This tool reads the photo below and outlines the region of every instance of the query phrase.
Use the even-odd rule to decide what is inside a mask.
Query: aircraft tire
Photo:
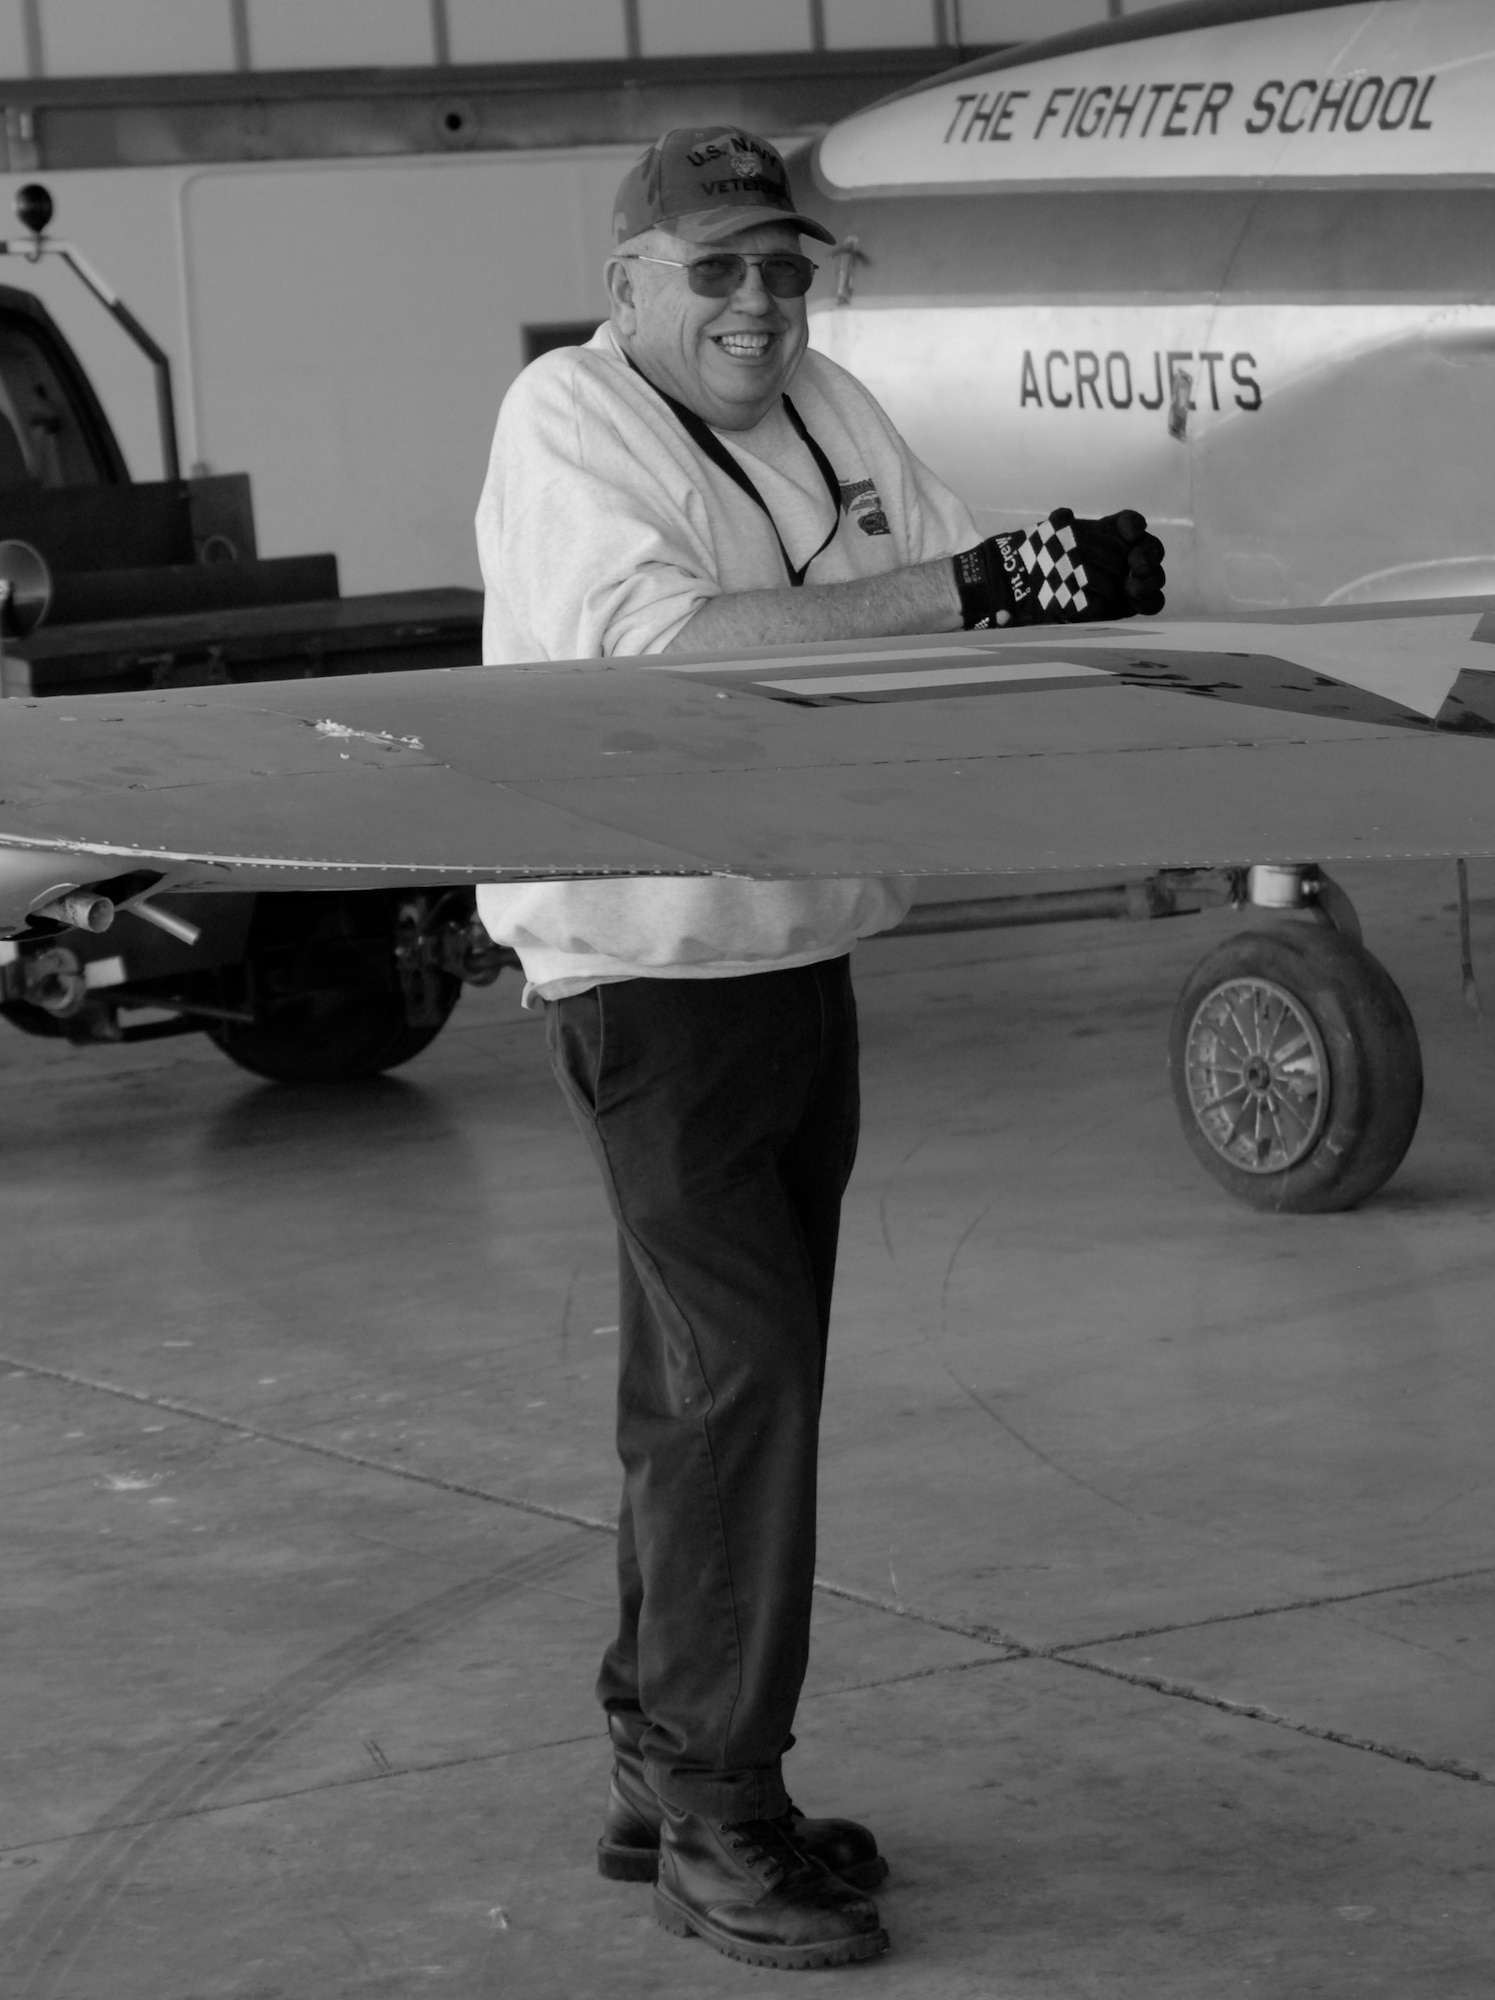
[[[222,1052],[239,1066],[266,1079],[291,1084],[343,1083],[370,1077],[406,1063],[432,1042],[460,996],[461,984],[453,978],[443,986],[443,1020],[414,1027],[407,1021],[402,997],[396,994],[318,995],[256,1023],[214,1023],[208,1032]]]
[[[1236,935],[1208,954],[1193,971],[1176,1004],[1170,1037],[1169,1076],[1185,1137],[1201,1164],[1222,1187],[1252,1208],[1279,1213],[1323,1213],[1352,1209],[1384,1185],[1404,1157],[1416,1130],[1422,1099],[1422,1066],[1416,1029],[1402,995],[1384,967],[1358,942],[1326,926],[1286,924]]]

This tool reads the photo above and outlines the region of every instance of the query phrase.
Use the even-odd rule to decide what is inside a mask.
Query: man
[[[901,880],[636,879],[487,886],[478,893],[484,924],[522,957],[529,1000],[543,999],[554,1071],[601,1170],[620,1236],[620,1621],[597,1683],[615,1754],[598,1863],[608,1877],[655,1881],[655,1912],[665,1927],[751,1962],[786,1968],[874,1957],[888,1942],[868,1891],[887,1871],[872,1834],[849,1820],[807,1820],[789,1802],[781,1771],[807,1658],[814,1557],[817,1437],[839,1211],[857,1136],[856,1029],[847,958],[856,939],[897,922],[910,894]],[[981,543],[966,508],[911,454],[861,384],[807,347],[805,234],[829,244],[831,233],[795,209],[782,159],[768,143],[730,127],[668,132],[623,179],[607,271],[612,316],[586,347],[548,353],[523,373],[503,401],[477,523],[486,587],[485,658],[495,662],[726,650],[1162,608],[1161,548],[1135,514],[1082,524],[1068,516]]]

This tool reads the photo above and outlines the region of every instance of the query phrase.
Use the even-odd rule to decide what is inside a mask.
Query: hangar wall
[[[616,106],[634,83],[667,74],[681,119],[717,101],[754,50],[765,80],[753,104],[782,104],[794,115],[762,126],[784,141],[816,129],[792,83],[797,60],[866,102],[979,46],[1098,20],[1120,10],[1119,0],[551,0],[541,7],[514,0],[0,0],[0,86],[9,172],[0,174],[0,204],[28,179],[43,178],[58,204],[54,229],[95,262],[174,358],[184,463],[252,474],[263,554],[335,549],[347,591],[478,581],[471,525],[497,403],[523,361],[526,327],[584,323],[605,309],[600,275],[613,188],[641,139],[609,116],[589,123],[587,90],[606,85]],[[152,385],[146,365],[65,269],[8,261],[0,278],[39,291],[93,372],[136,476],[159,474]],[[528,146],[505,112],[507,83],[532,84],[542,62],[561,102],[572,92],[577,112],[548,126],[555,143]],[[435,153],[397,121],[434,76],[471,124],[453,151]],[[239,94],[216,125],[192,125],[188,112],[232,86]],[[920,67],[895,74],[864,67],[880,48]],[[288,120],[315,98],[312,130],[287,143]],[[113,152],[98,138],[104,114],[115,117]]]

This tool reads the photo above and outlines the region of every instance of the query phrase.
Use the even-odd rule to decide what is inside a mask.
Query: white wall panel
[[[808,0],[736,0],[639,0],[642,49],[645,56],[803,50],[811,47]]]
[[[622,58],[627,54],[623,0],[535,0],[535,4],[521,4],[521,0],[447,0],[452,61],[459,63],[514,62]]]
[[[234,66],[229,0],[43,0],[41,15],[43,59],[48,76],[172,73],[229,70]]]
[[[334,548],[348,592],[479,581],[472,524],[499,402],[522,363],[522,326],[605,317],[604,265],[615,189],[637,148],[600,147],[564,154],[208,170],[186,182],[182,206],[194,383],[193,448],[215,471],[250,470],[265,554]]]
[[[823,0],[827,48],[833,49],[874,47],[931,46],[934,40],[934,9],[929,0]]]
[[[0,78],[23,78],[28,74],[26,47],[22,17],[21,0],[0,0]]]
[[[251,60],[256,69],[420,65],[435,60],[429,0],[274,0],[272,0],[248,0]]]
[[[959,0],[960,36],[965,44],[1002,42],[1050,36],[1108,19],[1107,0]],[[1126,8],[1127,13],[1141,11],[1134,0]]]

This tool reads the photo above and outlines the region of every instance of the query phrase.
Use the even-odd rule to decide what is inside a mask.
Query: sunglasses
[[[744,283],[749,265],[759,268],[763,284],[769,294],[782,299],[806,295],[818,266],[803,255],[782,252],[754,255],[711,253],[690,261],[646,256],[640,253],[625,253],[626,261],[641,261],[685,270],[690,289],[698,295],[715,298],[731,298]]]

